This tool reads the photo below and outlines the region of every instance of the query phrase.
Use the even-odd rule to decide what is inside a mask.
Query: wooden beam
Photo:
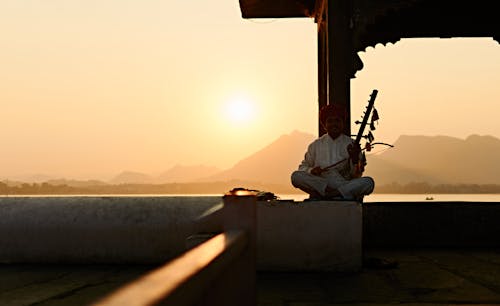
[[[201,300],[206,291],[211,289],[212,284],[217,281],[217,276],[221,273],[244,252],[248,242],[248,237],[243,230],[235,230],[220,234],[201,245],[191,250],[161,267],[128,284],[93,304],[93,306],[118,306],[127,305],[131,306],[162,305],[193,305]],[[239,271],[232,271],[232,273],[239,273]]]

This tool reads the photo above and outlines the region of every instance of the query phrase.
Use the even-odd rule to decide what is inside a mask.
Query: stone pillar
[[[326,21],[321,17],[318,22],[318,55],[317,53],[318,59],[318,114],[320,109],[324,106],[328,104],[328,65],[327,34],[327,30]],[[318,119],[318,133],[320,137],[322,135],[326,132],[321,124]]]
[[[345,134],[351,135],[350,122],[350,83],[353,51],[351,34],[351,30],[349,25],[352,8],[349,0],[328,0],[326,13],[327,25],[328,67],[328,104],[340,103],[344,105],[347,111],[347,120],[345,126]]]
[[[224,206],[222,210],[223,228],[224,232],[228,232],[236,230],[242,230],[246,233],[247,241],[246,247],[238,258],[218,277],[217,282],[208,292],[205,301],[202,305],[231,305],[252,306],[257,305],[256,279],[256,249],[257,233],[256,210],[256,193],[245,190],[234,190],[225,194],[223,197]],[[212,302],[217,300],[216,304]]]

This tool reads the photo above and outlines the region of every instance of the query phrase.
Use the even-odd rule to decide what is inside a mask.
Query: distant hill
[[[470,135],[466,140],[447,136],[415,136],[401,135],[394,144],[393,148],[376,155],[372,154],[367,155],[368,163],[365,174],[373,177],[379,185],[388,184],[394,182],[405,184],[412,182],[425,182],[433,184],[500,184],[500,163],[497,163],[495,157],[500,156],[500,140],[491,136]],[[294,130],[291,134],[283,135],[261,150],[243,159],[231,168],[205,179],[207,181],[238,179],[285,185],[290,185],[290,173],[296,169],[303,158],[308,145],[316,136]]]
[[[112,184],[154,184],[177,183],[193,182],[197,181],[201,178],[220,172],[220,169],[210,166],[199,165],[191,166],[176,165],[156,176],[151,175],[139,172],[129,171],[122,172],[108,182]]]
[[[149,184],[154,182],[154,178],[150,175],[138,172],[128,171],[124,171],[119,174],[109,181],[109,183],[114,184]]]
[[[290,185],[290,175],[298,166],[303,158],[309,143],[315,139],[314,135],[297,131],[293,131],[292,133],[280,136],[277,140],[255,153],[243,159],[237,163],[231,168],[204,179],[206,181],[223,181],[235,179],[245,180],[284,185]]]
[[[55,179],[51,180],[47,180],[45,183],[56,186],[59,185],[64,185],[74,187],[84,187],[103,186],[108,185],[107,183],[97,180],[78,180],[58,179]]]
[[[412,182],[424,182],[441,183],[434,177],[424,172],[414,169],[412,169],[406,166],[398,165],[389,160],[385,160],[374,155],[367,155],[367,166],[364,175],[373,177],[375,180],[377,185],[382,185],[397,182],[401,184],[406,184]]]
[[[158,177],[154,178],[156,183],[168,183],[175,182],[180,183],[196,181],[204,177],[211,176],[221,171],[221,170],[215,167],[211,166],[198,165],[190,166],[177,165],[162,173]]]
[[[500,153],[500,140],[491,136],[470,135],[465,140],[447,136],[413,136],[401,135],[394,144],[394,148],[386,151],[375,157],[369,158],[369,165],[365,174],[372,175],[381,183],[390,182],[422,181],[430,183],[441,183],[454,184],[458,183],[473,184],[500,184],[500,164],[496,161]]]
[[[42,174],[36,174],[26,177],[24,177],[20,180],[27,182],[39,183],[48,181],[54,179],[54,177],[48,175]]]

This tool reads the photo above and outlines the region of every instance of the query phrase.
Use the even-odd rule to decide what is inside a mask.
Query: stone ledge
[[[18,197],[0,198],[0,263],[138,263],[142,264],[155,263],[162,263],[180,254],[185,251],[185,238],[192,233],[197,217],[208,209],[221,203],[221,197],[149,197],[145,196],[129,197],[103,196],[81,197]]]
[[[311,201],[305,202],[279,201],[259,202],[257,208],[257,262],[259,270],[288,271],[336,271],[343,272],[360,270],[362,261],[362,207],[360,203],[352,201]]]
[[[0,198],[0,262],[5,263],[163,263],[184,252],[188,243],[195,244],[209,238],[188,241],[189,236],[200,232],[199,221],[203,214],[216,215],[222,201],[219,197],[61,197],[29,198]],[[361,268],[362,209],[360,203],[338,201],[298,202],[282,200],[278,201],[257,201],[257,265],[259,270],[292,271],[352,271]],[[211,232],[216,231],[219,221],[216,217],[206,223]]]

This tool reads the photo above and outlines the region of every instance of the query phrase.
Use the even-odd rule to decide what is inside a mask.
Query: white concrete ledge
[[[0,198],[0,262],[7,263],[23,262],[62,263],[163,263],[183,253],[190,244],[198,244],[211,235],[194,241],[187,238],[197,233],[220,231],[221,215],[217,208],[222,206],[222,197],[20,197]],[[353,271],[361,268],[362,208],[358,202],[328,202],[257,201],[257,266],[259,270],[292,271]],[[209,217],[199,219],[207,212]]]
[[[259,270],[288,271],[334,271],[343,272],[360,270],[362,262],[362,208],[360,203],[348,201],[327,201],[293,202],[279,201],[277,202],[258,202],[257,211],[257,262]]]
[[[0,262],[31,262],[110,263],[161,263],[178,255],[185,251],[185,238],[192,233],[197,217],[209,208],[222,203],[221,197],[5,197],[0,199]]]

